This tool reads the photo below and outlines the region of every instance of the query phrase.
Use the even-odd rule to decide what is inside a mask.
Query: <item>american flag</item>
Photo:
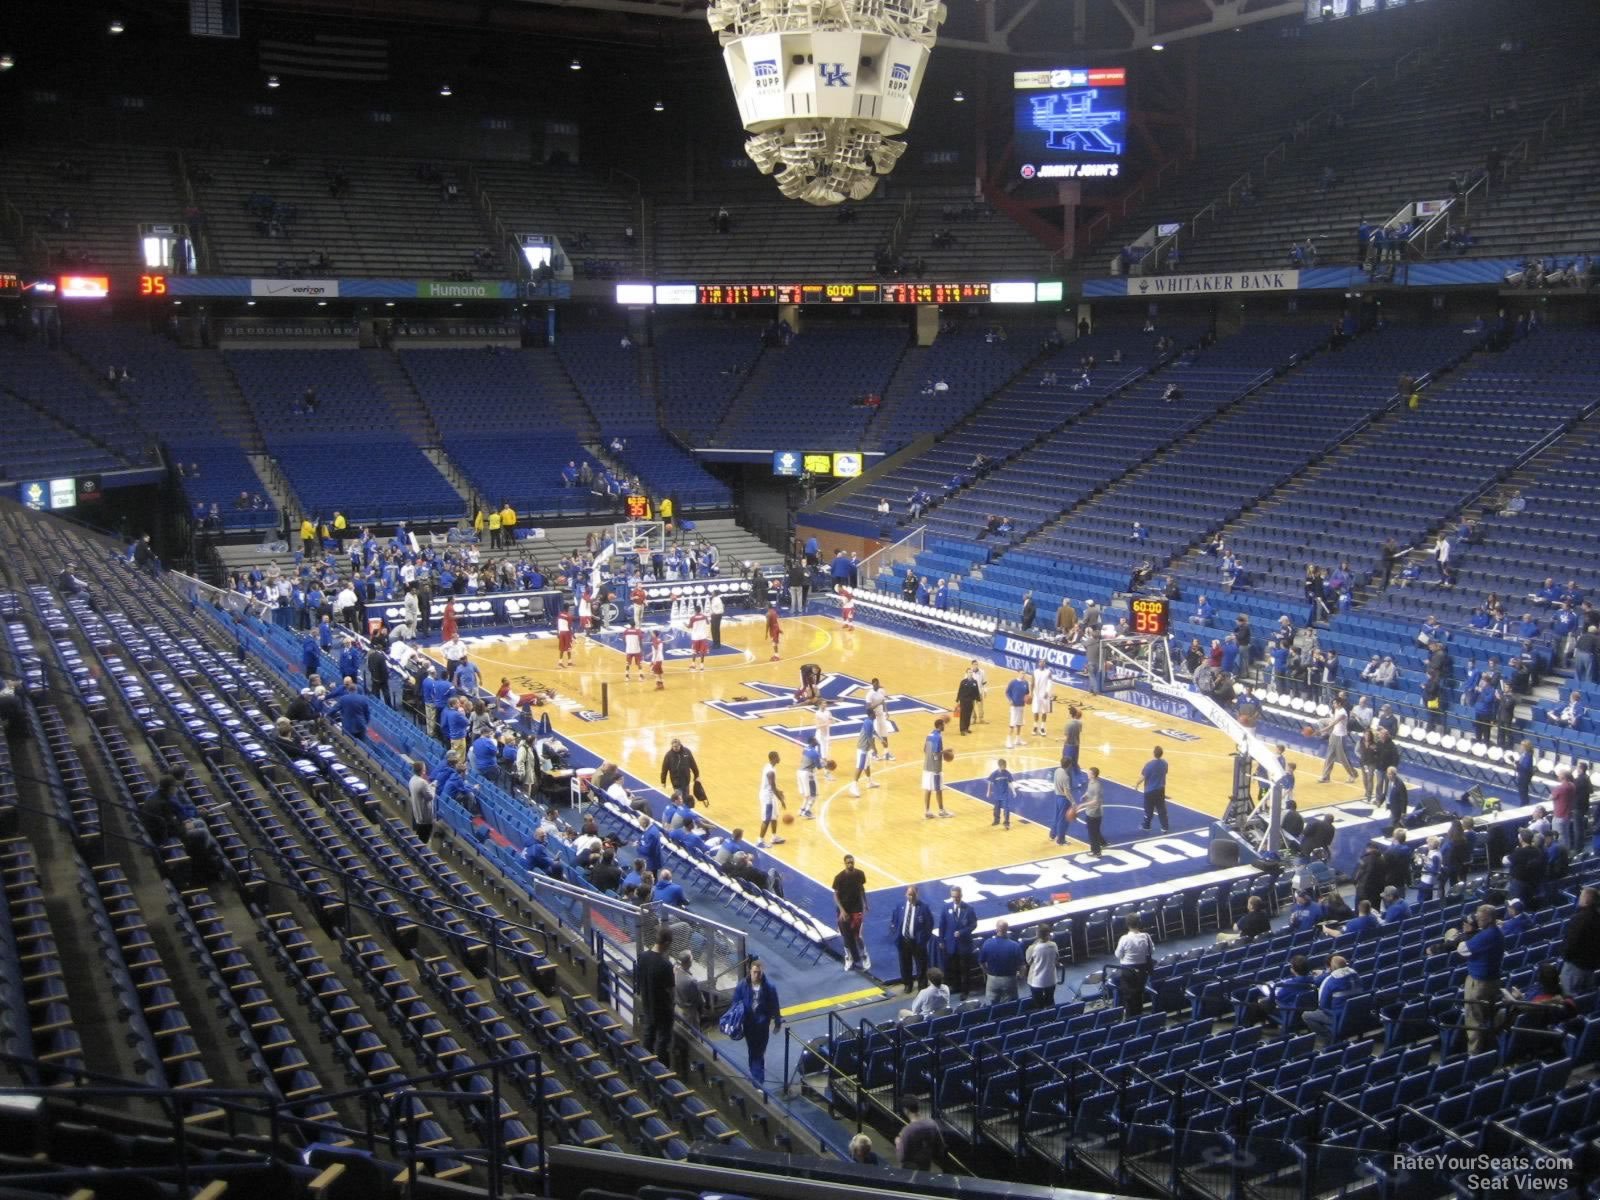
[[[383,37],[362,37],[339,34],[304,33],[262,38],[258,46],[260,69],[270,74],[372,82],[389,79],[389,40]]]

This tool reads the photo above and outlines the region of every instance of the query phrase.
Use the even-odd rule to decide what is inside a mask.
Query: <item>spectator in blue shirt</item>
[[[1403,920],[1410,916],[1410,906],[1396,886],[1390,885],[1385,888],[1382,894],[1384,905],[1381,919],[1384,924],[1393,924]]]
[[[1309,890],[1302,890],[1296,896],[1289,912],[1287,928],[1292,932],[1300,932],[1317,928],[1321,923],[1325,914],[1323,906],[1316,902],[1313,893]]]
[[[670,869],[665,868],[658,874],[655,888],[651,899],[682,909],[688,907],[688,901],[683,887],[673,879]]]
[[[1513,897],[1507,901],[1506,907],[1508,915],[1500,924],[1501,933],[1508,938],[1518,935],[1536,927],[1534,920],[1526,911],[1524,903],[1520,898]]]
[[[1501,989],[1500,973],[1504,950],[1504,936],[1497,923],[1497,913],[1494,905],[1482,904],[1476,910],[1473,918],[1463,926],[1462,935],[1457,944],[1457,953],[1467,960],[1467,975],[1463,990],[1464,1007],[1463,1022],[1468,1028],[1468,1050],[1474,1054],[1494,1049],[1494,1016]]]
[[[1213,618],[1212,606],[1206,596],[1202,595],[1198,598],[1192,619],[1192,623],[1202,626],[1208,626]]]
[[[1335,936],[1352,935],[1359,938],[1375,933],[1381,929],[1383,923],[1373,911],[1373,906],[1370,901],[1363,899],[1358,902],[1357,915],[1342,926],[1323,925],[1324,932]]]
[[[473,771],[492,782],[498,778],[499,748],[494,738],[487,733],[481,733],[470,745],[469,760]]]
[[[338,710],[341,729],[349,736],[358,740],[365,740],[370,718],[370,709],[366,697],[360,693],[353,678],[346,678],[343,683],[342,691],[335,697],[334,702]]]
[[[1328,968],[1317,976],[1317,1007],[1302,1016],[1306,1027],[1326,1039],[1330,1037],[1334,1022],[1345,1001],[1362,990],[1362,981],[1343,955],[1334,955],[1329,958]]]
[[[447,704],[440,715],[440,727],[447,745],[464,760],[467,748],[466,740],[470,725],[470,719],[464,708],[464,701],[457,700]]]
[[[1540,632],[1539,624],[1534,619],[1531,613],[1524,613],[1520,622],[1515,630],[1516,636],[1524,640],[1536,639]]]
[[[997,921],[993,935],[986,939],[979,951],[978,959],[986,978],[985,1001],[991,1004],[1018,998],[1018,978],[1025,956],[1024,946],[1010,938],[1008,922],[1002,919]]]
[[[1271,1020],[1277,1011],[1305,1008],[1305,999],[1313,994],[1317,986],[1306,956],[1297,954],[1291,958],[1287,974],[1273,986],[1262,985],[1257,994],[1245,1000],[1245,1017],[1247,1023],[1263,1023]]]
[[[1144,796],[1144,813],[1141,829],[1150,830],[1153,818],[1158,818],[1163,833],[1171,832],[1167,806],[1166,785],[1168,773],[1168,766],[1160,746],[1155,746],[1152,752],[1152,757],[1141,770]]]

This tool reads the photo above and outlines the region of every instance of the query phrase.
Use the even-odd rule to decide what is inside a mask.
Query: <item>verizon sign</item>
[[[336,297],[340,294],[338,280],[298,279],[252,279],[250,281],[250,295],[256,297],[275,298],[313,298],[322,299]]]

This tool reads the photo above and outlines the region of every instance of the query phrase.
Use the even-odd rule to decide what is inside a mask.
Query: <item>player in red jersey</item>
[[[652,631],[650,646],[651,671],[655,677],[655,684],[656,690],[664,690],[664,643],[659,631]]]
[[[770,603],[766,618],[766,635],[771,641],[773,650],[770,661],[779,661],[779,648],[782,635],[782,630],[777,609],[775,603]]]
[[[689,620],[688,626],[693,652],[691,669],[696,669],[703,672],[705,668],[705,659],[710,647],[709,632],[709,620],[702,611],[701,606],[697,603]]]
[[[630,624],[622,633],[623,648],[625,656],[625,665],[624,680],[631,680],[632,669],[638,667],[641,682],[644,677],[644,669],[642,663],[643,633],[636,625]]]
[[[842,585],[837,589],[841,599],[841,609],[842,627],[846,630],[854,630],[854,623],[855,606],[853,592],[849,587]]]
[[[572,665],[573,617],[569,607],[563,605],[556,619],[558,646],[558,668]]]

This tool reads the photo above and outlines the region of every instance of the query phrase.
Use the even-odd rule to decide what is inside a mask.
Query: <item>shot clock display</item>
[[[1166,637],[1169,627],[1170,602],[1164,597],[1136,597],[1131,602],[1131,632],[1136,636]]]
[[[138,282],[138,291],[141,296],[150,297],[165,297],[168,293],[168,287],[167,276],[160,274],[140,274]]]

